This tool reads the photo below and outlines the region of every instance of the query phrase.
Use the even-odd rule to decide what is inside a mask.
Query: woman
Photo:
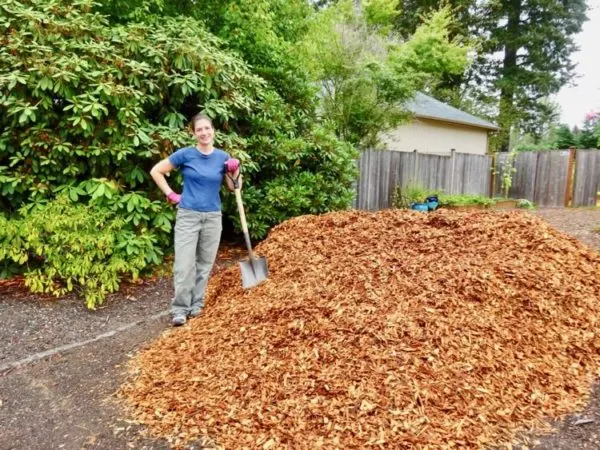
[[[176,327],[185,324],[188,317],[195,317],[199,315],[204,305],[204,295],[207,281],[215,261],[219,245],[222,227],[220,188],[225,177],[229,190],[234,191],[233,183],[229,176],[223,177],[227,171],[234,178],[239,176],[239,160],[231,158],[225,151],[213,147],[214,137],[214,130],[211,119],[199,113],[192,120],[191,124],[197,145],[180,149],[155,165],[149,173],[170,202],[178,204],[175,229],[175,246],[174,281],[175,295],[171,305],[172,323]],[[183,191],[181,195],[174,192],[167,183],[165,175],[176,168],[181,169],[183,177]]]

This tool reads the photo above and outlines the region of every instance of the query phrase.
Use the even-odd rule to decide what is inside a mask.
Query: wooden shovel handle
[[[238,213],[239,211],[241,225],[249,255],[250,259],[253,260],[254,256],[249,236],[246,218],[243,205],[240,189],[238,185],[235,190],[236,201],[238,208]]]

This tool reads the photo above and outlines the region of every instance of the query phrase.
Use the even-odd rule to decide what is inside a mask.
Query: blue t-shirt
[[[225,172],[224,163],[231,157],[224,151],[216,148],[208,155],[204,155],[194,147],[187,147],[178,150],[169,156],[169,160],[173,166],[181,170],[183,177],[183,190],[179,207],[202,212],[212,212],[221,210],[220,190]]]

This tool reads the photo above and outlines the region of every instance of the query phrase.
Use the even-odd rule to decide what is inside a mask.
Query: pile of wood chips
[[[462,447],[473,448],[510,443],[519,432],[546,426],[544,420],[571,412],[584,405],[600,363],[600,255],[529,214],[517,212],[420,212],[388,210],[375,213],[352,211],[294,218],[276,227],[256,251],[269,260],[270,280],[250,290],[242,290],[238,265],[222,271],[210,281],[205,313],[182,328],[167,330],[162,337],[132,360],[132,377],[121,391],[137,420],[147,425],[152,434],[169,438],[175,447],[207,435],[226,449],[315,448],[362,449],[366,447],[432,449]]]

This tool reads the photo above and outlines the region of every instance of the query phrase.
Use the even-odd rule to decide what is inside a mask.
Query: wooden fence
[[[374,210],[390,207],[396,186],[415,185],[428,189],[460,194],[464,193],[488,196],[501,196],[501,174],[504,166],[511,161],[508,153],[497,154],[495,164],[492,156],[465,154],[452,151],[449,156],[432,155],[415,152],[403,152],[368,150],[362,152],[358,164],[359,171],[354,206],[361,209]],[[542,207],[581,206],[596,206],[596,194],[600,189],[600,150],[561,150],[557,151],[525,152],[517,154],[513,162],[515,171],[512,175],[512,183],[508,194],[510,198],[527,199]],[[494,163],[497,172],[494,176]]]
[[[417,152],[402,152],[375,150],[367,150],[362,152],[361,156],[358,162],[359,176],[357,183],[357,196],[353,205],[359,209],[374,210],[391,207],[395,187],[411,184],[421,186],[426,189],[437,190],[443,190],[448,193],[463,193],[489,195],[491,183],[491,177],[492,157],[487,155],[477,155],[457,153],[453,151],[447,156],[425,154]]]
[[[513,198],[525,198],[542,207],[583,206],[596,206],[596,194],[600,189],[600,150],[574,150],[567,150],[528,152],[519,153],[514,160],[514,172],[508,197]],[[510,163],[510,155],[505,153],[497,154],[497,162],[498,172],[502,172],[504,167]],[[494,195],[501,196],[501,174],[495,176]]]
[[[572,206],[591,206],[596,205],[596,196],[600,189],[600,150],[577,150],[575,157],[575,178],[572,202]]]

